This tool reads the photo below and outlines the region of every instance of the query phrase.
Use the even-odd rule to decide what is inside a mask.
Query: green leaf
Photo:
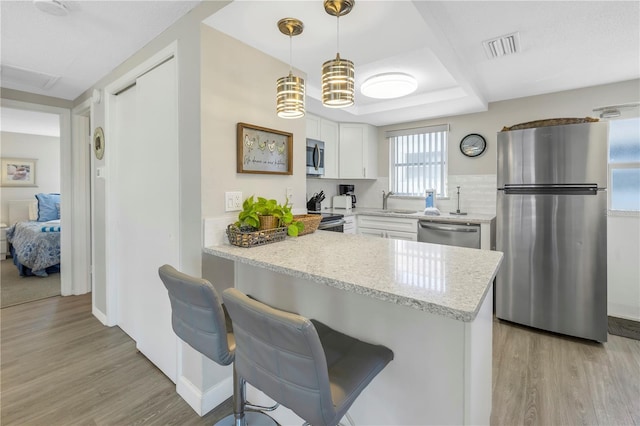
[[[288,234],[289,236],[296,237],[298,236],[299,230],[297,226],[293,224],[292,224],[287,227]]]

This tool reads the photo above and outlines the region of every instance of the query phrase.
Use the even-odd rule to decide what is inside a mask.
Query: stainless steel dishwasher
[[[480,235],[480,225],[467,223],[435,222],[422,220],[418,222],[418,242],[424,242],[438,244],[464,247],[480,249],[481,238]]]

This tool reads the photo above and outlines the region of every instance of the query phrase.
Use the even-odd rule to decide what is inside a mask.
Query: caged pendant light
[[[291,119],[302,118],[305,114],[305,86],[304,79],[293,75],[292,68],[292,37],[301,34],[304,28],[303,24],[300,20],[293,18],[285,18],[278,21],[277,25],[281,33],[289,36],[290,40],[290,68],[288,76],[282,77],[277,80],[277,115],[282,118]]]
[[[355,89],[354,85],[355,77],[354,65],[352,61],[341,58],[339,52],[339,18],[349,13],[354,6],[355,0],[325,0],[324,5],[325,11],[329,14],[337,17],[337,51],[336,58],[325,62],[322,67],[322,102],[324,106],[332,108],[341,108],[348,107],[354,104],[354,97]]]

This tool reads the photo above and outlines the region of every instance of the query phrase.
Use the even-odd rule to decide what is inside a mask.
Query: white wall
[[[175,41],[178,47],[177,62],[178,69],[179,147],[180,152],[179,159],[180,176],[175,176],[180,182],[180,247],[181,267],[184,272],[199,275],[201,271],[202,224],[200,204],[201,197],[200,190],[200,90],[200,29],[202,20],[208,17],[227,4],[226,1],[207,1],[200,4],[119,66],[112,72],[86,91],[73,104],[78,105],[91,96],[94,89],[102,90],[108,85],[129,72],[158,52]],[[94,309],[105,315],[107,309],[106,294],[106,270],[105,245],[107,237],[105,233],[105,179],[93,179],[95,233],[94,238],[95,249],[94,294]],[[94,105],[92,127],[105,126],[104,102]],[[95,161],[93,172],[95,177],[95,167],[103,166],[109,154],[109,136],[108,131],[105,135],[105,152],[103,160]]]
[[[523,98],[490,103],[486,112],[470,114],[392,125],[379,128],[380,141],[379,148],[379,176],[388,176],[388,160],[389,156],[388,143],[384,138],[384,131],[447,123],[450,124],[448,170],[450,175],[473,175],[496,174],[497,152],[497,134],[503,127],[536,120],[565,117],[598,117],[592,110],[597,107],[635,102],[640,101],[640,79],[628,81]],[[484,136],[487,141],[487,150],[480,157],[472,158],[465,157],[459,150],[460,140],[469,133],[478,133]]]
[[[450,124],[449,147],[449,200],[436,200],[437,207],[446,211],[455,206],[455,184],[460,183],[462,192],[480,195],[486,194],[487,183],[496,176],[497,159],[496,152],[497,134],[503,127],[541,119],[565,117],[598,117],[592,110],[597,107],[637,102],[640,98],[640,79],[623,82],[491,103],[486,112],[392,125],[379,128],[379,179],[375,181],[332,181],[325,184],[320,180],[309,179],[307,192],[312,194],[325,187],[331,189],[339,183],[355,183],[357,196],[359,187],[365,196],[359,198],[358,206],[381,207],[381,189],[388,189],[389,152],[388,143],[383,136],[385,131],[446,123]],[[634,214],[620,217],[611,212],[608,219],[608,315],[640,321],[640,273],[638,260],[640,256],[640,215]],[[462,155],[459,149],[460,140],[468,133],[480,133],[487,139],[487,150],[481,157],[469,158]],[[480,212],[489,206],[484,200],[462,195],[461,210]],[[415,207],[416,201],[395,200],[391,198],[388,205],[396,208]],[[626,113],[627,117],[638,115],[638,108]],[[485,177],[480,179],[473,179],[477,176]]]
[[[56,137],[6,132],[0,132],[1,142],[0,155],[4,157],[37,159],[36,170],[36,187],[2,187],[0,218],[1,223],[8,221],[8,200],[15,200],[34,199],[36,193],[60,193],[60,180],[61,176],[60,163],[60,138]]]

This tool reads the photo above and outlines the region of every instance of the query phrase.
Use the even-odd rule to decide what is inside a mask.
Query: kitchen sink
[[[392,209],[394,210],[385,210],[386,212],[400,214],[411,214],[418,213],[418,211],[416,210],[397,209]]]

